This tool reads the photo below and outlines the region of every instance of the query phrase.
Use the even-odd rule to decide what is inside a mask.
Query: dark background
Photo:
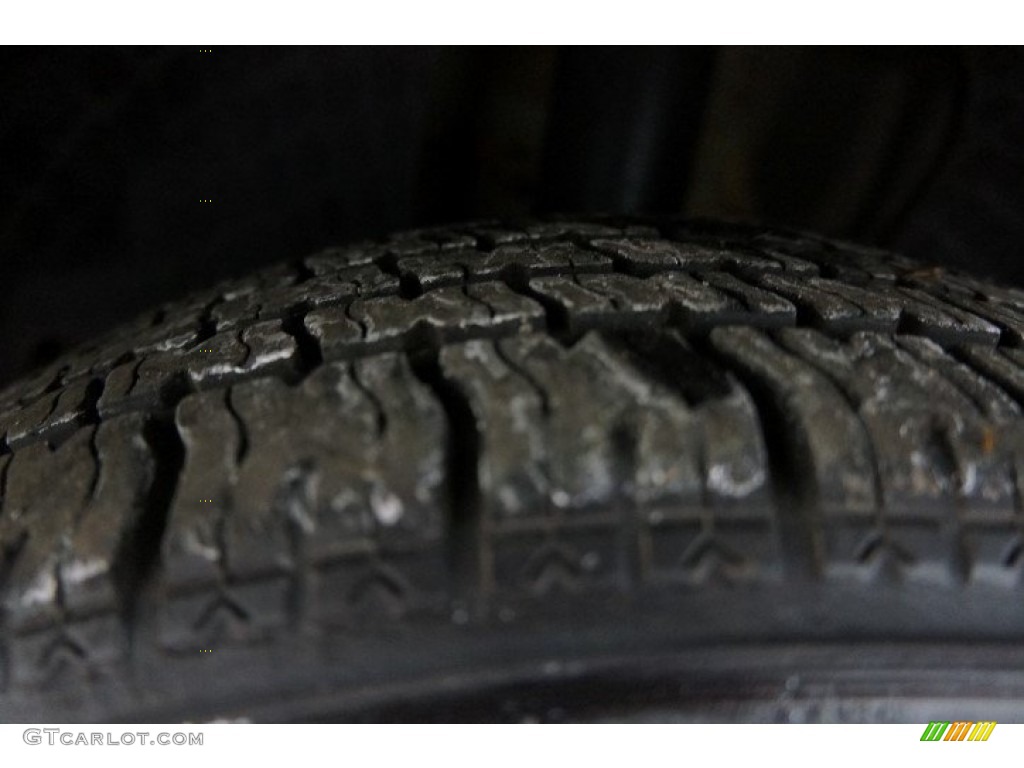
[[[1024,65],[1018,49],[900,48],[237,48],[4,48],[0,55],[0,384],[52,359],[63,350],[159,302],[255,266],[395,229],[467,219],[551,212],[669,212],[777,223],[901,250],[932,264],[963,266],[1015,283],[1024,283]]]

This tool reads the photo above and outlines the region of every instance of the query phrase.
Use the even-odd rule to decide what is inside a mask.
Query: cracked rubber
[[[162,307],[0,393],[0,721],[431,719],[643,719],[645,712],[691,719],[790,719],[802,700],[806,719],[879,719],[948,714],[942,701],[988,701],[980,718],[1024,716],[1021,469],[1024,458],[1024,291],[814,236],[703,222],[604,219],[508,225],[488,223],[411,233],[321,253]]]

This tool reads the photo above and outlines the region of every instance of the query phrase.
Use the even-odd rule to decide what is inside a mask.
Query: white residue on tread
[[[371,507],[375,517],[383,526],[394,526],[401,518],[404,511],[401,500],[388,490],[374,487],[370,496]]]
[[[224,376],[237,374],[242,371],[238,366],[227,363],[218,363],[210,366],[203,369],[202,374],[206,377]]]
[[[106,571],[106,561],[96,558],[88,560],[77,560],[73,561],[65,567],[63,572],[65,581],[75,583],[88,581],[89,579]]]
[[[571,496],[565,491],[560,489],[552,492],[551,497],[552,502],[556,507],[563,508],[568,507],[571,501]]]
[[[544,675],[551,676],[558,675],[563,672],[563,663],[557,660],[553,660],[542,663],[541,670]]]
[[[25,591],[22,596],[22,602],[29,605],[50,603],[55,600],[57,591],[57,583],[54,576],[51,572],[47,571],[38,576]]]
[[[443,473],[439,465],[433,465],[421,476],[415,490],[415,496],[417,500],[423,503],[430,503],[434,496],[435,490],[440,487],[443,481]]]
[[[292,347],[281,347],[272,350],[262,351],[258,354],[253,356],[253,359],[246,364],[246,368],[253,370],[259,368],[266,366],[278,361],[288,359],[293,353]]]
[[[961,483],[960,493],[964,495],[971,495],[977,488],[979,479],[978,476],[978,468],[976,463],[972,461],[964,462],[963,471],[963,475]]]
[[[497,491],[497,496],[504,510],[509,513],[517,513],[521,511],[523,507],[520,502],[520,498],[515,488],[507,484],[503,484]]]
[[[523,433],[529,432],[533,422],[532,415],[530,408],[531,404],[530,401],[523,397],[513,397],[508,406],[512,419],[513,427],[516,432]]]
[[[935,496],[946,484],[946,479],[938,476],[931,457],[919,450],[913,450],[910,454],[910,470],[909,475],[910,485],[915,495],[926,496]]]
[[[217,562],[220,558],[221,554],[218,547],[206,543],[196,530],[191,530],[186,536],[185,542],[189,552],[211,562]]]
[[[716,464],[710,468],[708,475],[708,486],[724,495],[737,498],[745,496],[762,486],[765,481],[765,475],[763,469],[759,467],[744,479],[737,479],[729,466],[722,464]]]

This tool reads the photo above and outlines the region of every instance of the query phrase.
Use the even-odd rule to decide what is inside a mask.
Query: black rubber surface
[[[1024,293],[884,254],[808,236],[697,222],[605,221],[487,224],[413,233],[320,254],[167,306],[0,394],[0,720],[255,719],[790,719],[804,680],[813,681],[800,719],[915,719],[955,701],[1013,719],[1024,693],[1020,463],[1024,458]]]

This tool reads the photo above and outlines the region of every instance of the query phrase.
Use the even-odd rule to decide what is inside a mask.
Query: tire
[[[1024,713],[1021,468],[1024,457],[1024,292],[814,236],[711,223],[606,219],[423,231],[322,253],[163,307],[0,394],[0,718],[6,721],[411,720],[842,720],[1017,719]]]

